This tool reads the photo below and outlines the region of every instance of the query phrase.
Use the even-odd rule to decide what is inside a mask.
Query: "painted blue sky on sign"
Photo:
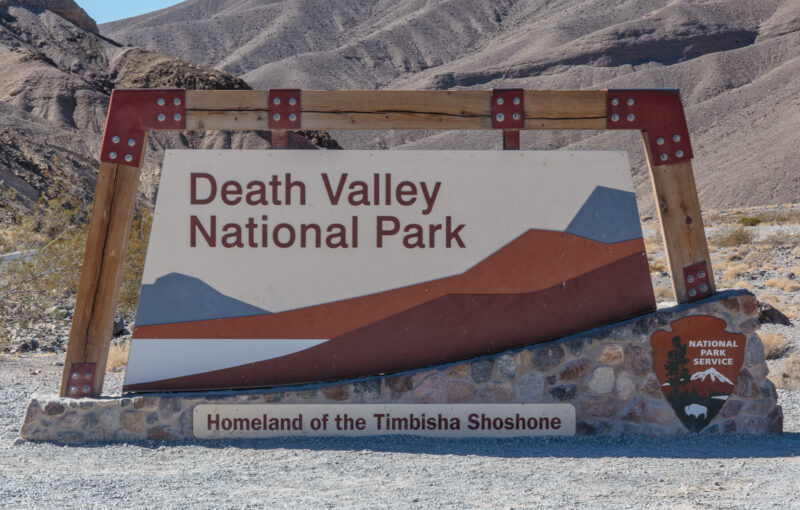
[[[168,7],[182,2],[179,0],[138,0],[135,2],[125,2],[105,0],[77,0],[76,3],[81,7],[99,24],[105,23],[121,19],[137,16]]]

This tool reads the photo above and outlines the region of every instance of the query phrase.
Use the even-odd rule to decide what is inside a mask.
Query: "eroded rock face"
[[[94,19],[89,16],[85,11],[72,0],[0,0],[0,7],[6,7],[10,5],[17,5],[35,8],[41,8],[46,9],[70,21],[76,25],[99,35],[98,27]]]

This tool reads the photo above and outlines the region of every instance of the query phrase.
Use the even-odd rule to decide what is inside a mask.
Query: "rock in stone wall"
[[[126,396],[121,398],[78,400],[38,397],[30,402],[21,433],[24,439],[68,442],[99,441],[175,440],[193,438],[192,419],[194,406],[204,403],[279,403],[284,404],[397,403],[436,404],[451,403],[569,403],[576,408],[577,434],[590,436],[631,434],[674,435],[689,433],[662,393],[660,383],[653,369],[651,336],[680,318],[695,315],[709,315],[725,320],[728,332],[745,334],[747,339],[745,359],[733,392],[717,415],[700,433],[751,434],[782,433],[783,417],[774,386],[768,379],[763,347],[755,331],[758,326],[758,306],[754,296],[746,291],[729,291],[692,305],[683,305],[546,343],[457,363],[405,373],[337,383],[236,392],[216,392],[204,394]]]

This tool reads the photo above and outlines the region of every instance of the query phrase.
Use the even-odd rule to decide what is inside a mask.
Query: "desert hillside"
[[[702,203],[705,208],[800,202],[800,130],[795,129],[800,120],[800,0],[738,0],[554,1],[470,0],[427,2],[416,0],[343,0],[338,2],[230,0],[188,0],[170,8],[101,26],[100,32],[117,40],[211,66],[243,78],[255,88],[294,87],[313,89],[430,89],[516,87],[546,89],[572,89],[680,87],[695,148],[695,165]],[[583,132],[536,132],[523,135],[523,148],[628,148],[643,208],[652,208],[639,137],[632,134]],[[346,148],[500,148],[500,139],[495,133],[334,133]]]

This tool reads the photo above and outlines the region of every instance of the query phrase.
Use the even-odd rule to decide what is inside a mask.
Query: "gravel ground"
[[[57,392],[64,354],[0,355],[0,508],[530,508],[648,508],[654,506],[676,508],[800,508],[800,391],[780,391],[779,401],[784,407],[786,433],[781,437],[712,437],[592,439],[439,440],[419,438],[305,439],[163,444],[157,443],[69,446],[18,441],[18,430],[31,394]],[[119,392],[122,374],[109,374],[107,392]]]

